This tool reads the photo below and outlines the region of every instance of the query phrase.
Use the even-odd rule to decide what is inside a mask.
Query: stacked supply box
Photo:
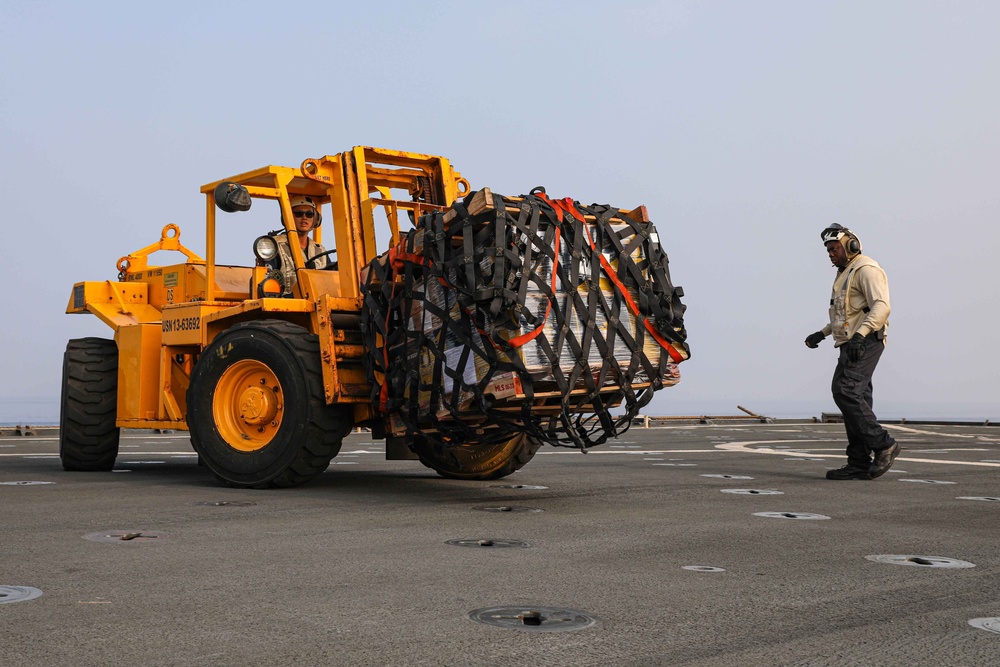
[[[517,411],[514,427],[533,418],[522,407],[530,400],[541,416],[547,403],[564,415],[600,412],[625,401],[626,413],[635,413],[657,389],[679,382],[677,363],[688,357],[679,291],[670,284],[666,256],[643,208],[628,212],[595,205],[586,208],[568,200],[551,201],[543,194],[506,199],[483,189],[446,212],[422,217],[397,248],[369,264],[363,277],[366,293],[365,316],[374,353],[371,377],[387,414],[398,412],[407,430],[440,428],[442,420],[503,421]]]

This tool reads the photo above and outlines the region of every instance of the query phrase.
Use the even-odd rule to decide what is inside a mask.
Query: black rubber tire
[[[118,454],[120,431],[116,424],[118,373],[118,349],[115,341],[93,337],[68,340],[63,362],[60,414],[60,458],[65,471],[107,471],[112,469]]]
[[[531,460],[541,445],[523,435],[519,435],[506,442],[495,445],[455,446],[444,446],[424,441],[417,441],[410,445],[423,464],[434,470],[443,477],[452,479],[475,480],[493,480],[505,477],[520,469]]]
[[[330,461],[339,451],[343,437],[351,430],[350,409],[325,404],[318,338],[303,328],[280,320],[264,320],[238,324],[220,335],[204,350],[194,368],[187,394],[187,421],[193,443],[202,463],[229,486],[248,488],[291,487],[305,483],[328,468]],[[249,360],[265,364],[276,377],[283,393],[284,412],[276,432],[263,447],[254,451],[242,451],[231,446],[222,435],[215,421],[213,403],[217,383],[229,367],[241,360]]]

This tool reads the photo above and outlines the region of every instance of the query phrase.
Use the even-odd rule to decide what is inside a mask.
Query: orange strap
[[[397,273],[402,270],[404,262],[408,261],[420,265],[427,264],[423,256],[403,251],[402,242],[400,244],[389,249],[389,262],[393,269],[394,278]]]
[[[510,345],[515,349],[529,342],[538,336],[544,328],[551,310],[551,298],[547,303],[545,314],[540,324],[532,331],[513,338],[509,341]],[[554,294],[557,286],[560,245],[560,229],[557,227],[555,231],[554,248],[554,257],[552,271],[552,280],[551,289]]]
[[[629,312],[634,316],[639,317],[639,310],[631,296],[602,252],[598,252],[585,220],[585,216],[577,210],[572,199],[568,197],[557,200],[550,200],[543,192],[535,195],[553,207],[560,223],[563,219],[563,212],[567,213],[582,225],[592,252],[598,255],[601,265],[609,279],[616,285],[625,300]],[[681,362],[683,357],[670,342],[666,340],[657,332],[648,319],[643,319],[644,326],[658,344],[667,351],[674,362]]]

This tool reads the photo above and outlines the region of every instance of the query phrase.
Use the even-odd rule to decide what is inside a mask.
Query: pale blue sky
[[[180,224],[186,245],[204,250],[202,183],[267,164],[289,164],[363,144],[445,155],[477,187],[516,195],[543,184],[551,194],[627,207],[646,203],[670,255],[673,279],[685,288],[692,359],[682,366],[682,384],[658,393],[650,413],[736,412],[736,404],[780,416],[834,411],[828,384],[836,359],[828,340],[818,351],[804,348],[803,337],[823,326],[833,274],[818,235],[832,221],[852,227],[888,273],[892,293],[891,340],[875,377],[876,409],[883,416],[953,416],[1000,419],[996,336],[1000,287],[994,256],[1000,244],[1000,39],[1000,4],[993,2],[520,2],[242,3],[0,2],[0,212],[7,231],[8,256],[0,269],[3,302],[0,400],[58,398],[62,352],[67,338],[111,334],[95,317],[63,315],[74,281],[114,279],[117,257],[155,241],[165,223]],[[234,229],[236,255],[262,229]]]

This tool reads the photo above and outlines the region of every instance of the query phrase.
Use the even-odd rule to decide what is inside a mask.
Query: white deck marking
[[[57,441],[59,437],[49,437],[27,436],[17,436],[17,439],[26,443],[32,442],[45,441]]]
[[[915,449],[903,448],[906,450],[922,453],[937,453],[960,452],[984,452],[995,451],[990,448],[945,448],[923,449]]]
[[[751,449],[755,446],[786,442],[782,440],[770,440],[766,441],[747,441],[715,445],[717,449],[728,451],[762,454],[768,454],[786,456],[790,453],[794,456],[809,457],[813,455],[806,453],[791,452],[788,450],[764,448]],[[1000,467],[1000,463],[992,463],[948,460],[917,458],[899,456],[894,460],[899,461],[941,464],[948,465],[964,465],[976,467]]]
[[[148,452],[129,452],[125,454],[130,457],[139,456],[157,456],[180,455],[187,455],[196,456],[189,450],[185,451]],[[12,457],[29,458],[58,458],[59,454],[55,453],[49,454],[33,455],[2,453],[0,457],[8,458]]]
[[[678,449],[674,450],[645,450],[623,451],[611,451],[593,450],[587,452],[586,456],[601,455],[641,455],[656,454],[679,453],[721,453],[717,450],[713,449]],[[566,448],[566,451],[540,451],[535,455],[565,455],[570,454],[579,455],[579,450]]]
[[[976,435],[968,434],[955,434],[943,433],[935,431],[925,431],[899,425],[889,424],[884,424],[883,426],[888,429],[893,429],[909,433],[924,435],[930,435],[940,437],[942,437],[969,439],[977,437]]]

